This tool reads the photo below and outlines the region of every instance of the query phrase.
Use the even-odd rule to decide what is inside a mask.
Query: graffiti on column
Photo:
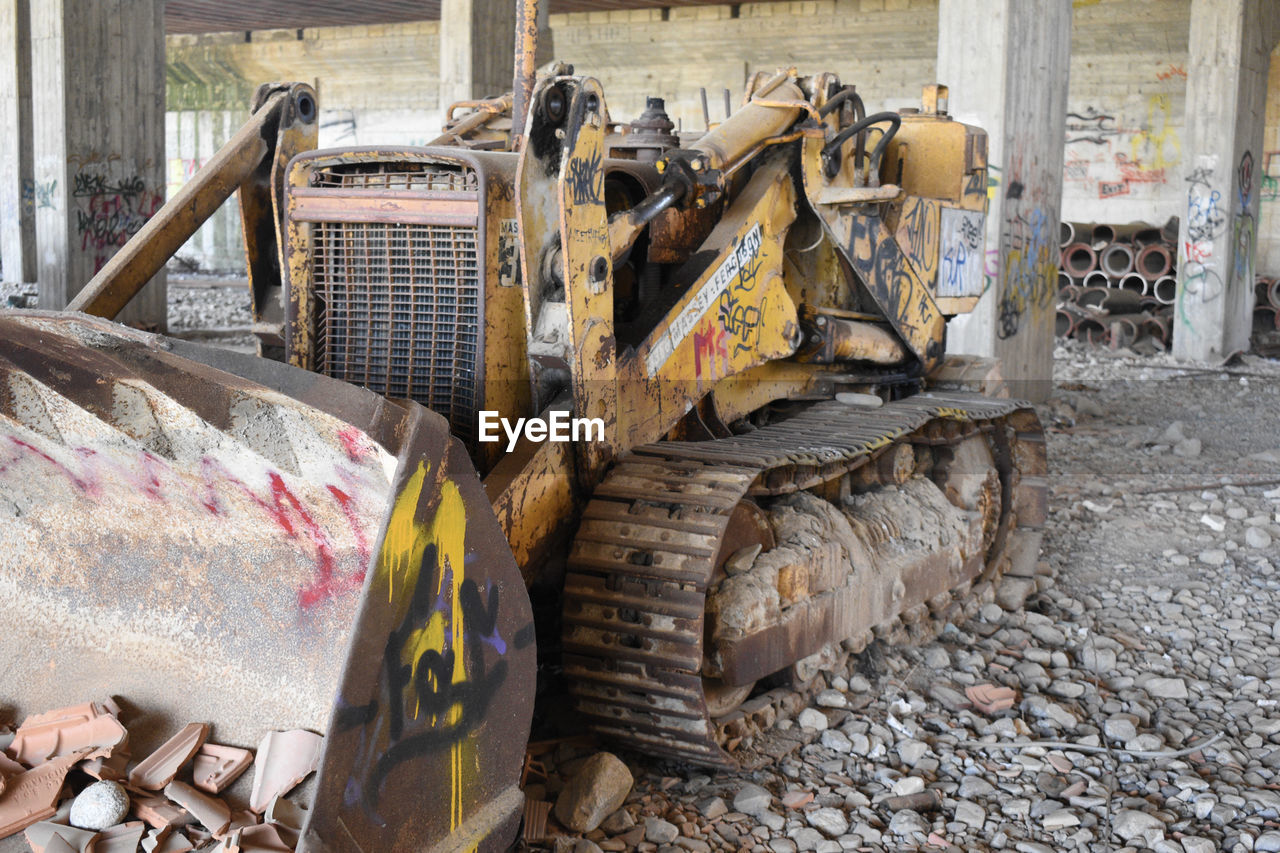
[[[118,248],[124,245],[163,204],[163,194],[147,185],[146,180],[136,174],[125,174],[116,178],[112,173],[119,173],[118,157],[103,158],[98,154],[83,159],[71,158],[72,164],[78,167],[73,176],[71,195],[73,201],[76,231],[80,238],[82,251],[93,252],[95,273],[101,269]]]
[[[1240,209],[1233,219],[1233,262],[1232,279],[1234,288],[1247,290],[1253,286],[1254,278],[1254,262],[1255,224],[1250,208],[1254,193],[1254,159],[1251,151],[1246,150],[1240,159],[1237,169],[1237,186]]]
[[[1045,208],[1039,184],[1034,184],[1029,188],[1023,179],[1019,160],[1015,159],[1008,164],[1007,181],[1000,244],[1001,283],[999,292],[997,336],[1004,340],[1017,334],[1026,317],[1050,311],[1056,289],[1057,269],[1057,230]]]
[[[1177,296],[1177,314],[1182,325],[1191,326],[1188,305],[1211,303],[1222,295],[1224,284],[1215,255],[1214,239],[1223,233],[1227,225],[1227,217],[1221,206],[1221,193],[1212,187],[1217,158],[1213,156],[1201,156],[1187,179],[1187,238],[1182,248],[1183,275]]]

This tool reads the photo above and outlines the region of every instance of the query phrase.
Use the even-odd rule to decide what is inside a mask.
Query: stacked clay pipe
[[[1146,348],[1164,351],[1171,343],[1171,317],[1177,289],[1175,263],[1179,222],[1175,216],[1162,227],[1140,222],[1120,225],[1060,222],[1059,301],[1055,328],[1056,334],[1118,349],[1150,341]]]

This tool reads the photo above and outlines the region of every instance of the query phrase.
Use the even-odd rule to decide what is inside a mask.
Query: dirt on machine
[[[946,87],[926,86],[919,109],[867,114],[857,90],[831,73],[765,72],[749,78],[741,105],[701,132],[677,132],[657,97],[630,123],[613,118],[599,82],[558,65],[535,80],[526,26],[514,94],[455,107],[442,137],[426,147],[316,150],[317,93],[301,83],[263,86],[248,125],[89,284],[68,313],[0,313],[0,531],[9,544],[0,560],[7,701],[22,716],[120,695],[148,715],[118,752],[138,758],[187,721],[209,721],[222,742],[252,747],[267,729],[303,728],[326,735],[297,849],[507,849],[525,804],[518,786],[539,674],[561,673],[579,719],[605,742],[707,767],[736,767],[777,716],[777,703],[873,640],[917,637],[989,597],[1001,574],[1035,563],[1046,509],[1044,436],[1031,406],[999,395],[997,364],[945,354],[946,319],[972,310],[982,293],[987,169],[985,133],[948,116]],[[241,191],[259,357],[236,355],[142,333],[108,321],[234,189]],[[583,423],[590,439],[555,442],[533,428],[495,438],[485,421]]]

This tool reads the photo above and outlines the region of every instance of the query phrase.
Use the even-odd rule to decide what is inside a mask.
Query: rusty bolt
[[[699,172],[703,170],[705,166],[703,158],[699,157],[695,157],[690,162],[690,168],[695,172]]]

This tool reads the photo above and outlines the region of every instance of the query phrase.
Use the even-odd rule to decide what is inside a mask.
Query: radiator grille
[[[318,304],[317,318],[316,363],[321,372],[389,396],[411,398],[449,419],[454,433],[470,445],[475,439],[479,384],[481,284],[476,227],[323,222],[313,229],[313,280]]]
[[[311,186],[322,188],[415,190],[420,191],[459,191],[478,192],[478,177],[475,171],[442,164],[400,163],[375,162],[366,164],[344,164],[340,167],[316,170],[311,177]]]

